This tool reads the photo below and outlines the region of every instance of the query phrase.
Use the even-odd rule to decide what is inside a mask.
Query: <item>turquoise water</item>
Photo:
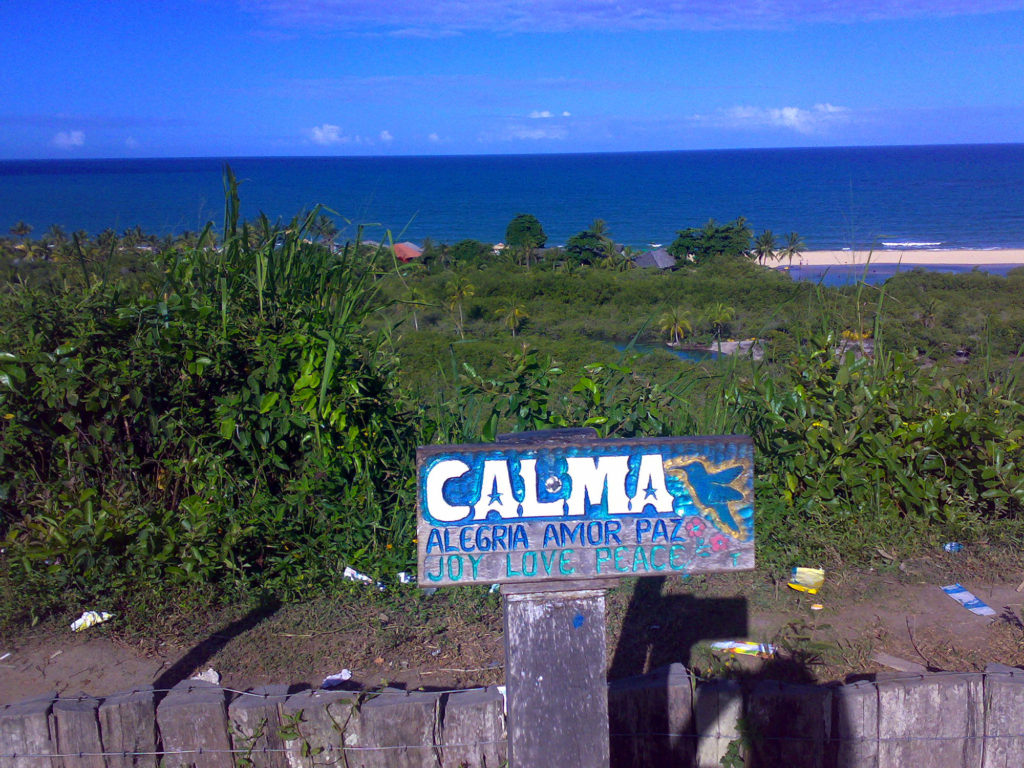
[[[793,279],[810,281],[833,287],[848,285],[861,281],[871,284],[880,284],[897,274],[909,272],[914,269],[913,265],[872,264],[865,267],[864,265],[824,266],[794,266],[787,270]],[[937,265],[927,267],[931,271],[953,274],[964,274],[975,270],[1005,277],[1011,270],[1018,268],[1014,265],[986,265],[982,267],[967,265]],[[912,258],[912,254],[907,255],[908,260]]]
[[[688,362],[699,363],[717,359],[719,355],[717,351],[705,349],[676,349],[661,345],[634,344],[632,349],[639,354],[647,354],[656,350],[661,350],[674,355],[680,359]],[[627,345],[616,345],[617,351],[624,351]]]
[[[518,156],[344,158],[237,158],[229,160],[241,183],[243,214],[288,218],[314,203],[324,203],[349,223],[349,235],[359,223],[371,225],[368,236],[378,239],[389,229],[396,238],[453,242],[467,237],[492,242],[503,240],[506,226],[517,213],[528,212],[537,216],[555,245],[603,217],[616,241],[635,246],[670,242],[680,228],[703,225],[710,217],[722,222],[744,215],[753,229],[800,233],[809,249],[938,247],[949,248],[1024,247],[1024,145],[801,149]],[[191,159],[0,162],[0,227],[25,219],[40,234],[55,223],[69,231],[141,228],[161,236],[199,229],[208,221],[221,222],[223,201],[222,158]]]

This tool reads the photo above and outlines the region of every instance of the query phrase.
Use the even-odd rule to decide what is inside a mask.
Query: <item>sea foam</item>
[[[942,242],[921,242],[908,241],[904,242],[882,242],[882,244],[885,248],[898,249],[930,249],[939,248],[942,244]]]

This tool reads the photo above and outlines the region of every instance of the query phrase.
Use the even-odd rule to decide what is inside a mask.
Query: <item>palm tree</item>
[[[458,310],[458,330],[461,338],[464,338],[463,326],[464,327],[463,304],[464,300],[473,296],[475,292],[475,288],[465,275],[457,275],[447,282],[446,302],[448,307],[452,311]]]
[[[589,231],[600,241],[600,246],[603,253],[606,257],[611,257],[616,253],[614,241],[611,238],[607,223],[602,219],[597,218],[593,221]]]
[[[64,229],[60,225],[54,224],[47,231],[40,239],[40,245],[45,258],[52,259],[58,259],[61,257],[63,248],[67,241],[68,237]]]
[[[659,320],[659,328],[669,335],[671,346],[678,346],[686,335],[693,330],[689,310],[682,307],[676,307],[668,310],[662,314]]]
[[[771,230],[764,230],[757,238],[755,242],[754,254],[758,263],[763,265],[769,260],[775,259],[775,251],[777,247],[777,242],[775,237]]]
[[[788,265],[791,269],[793,259],[798,256],[806,248],[806,244],[802,240],[797,232],[791,232],[787,235],[785,244],[779,253],[779,259],[784,257],[788,259]]]
[[[611,251],[606,254],[596,265],[600,268],[610,271],[617,272],[625,272],[634,267],[635,265],[633,260],[637,254],[634,250],[627,246],[621,252],[613,245]]]
[[[128,249],[136,249],[145,242],[146,234],[138,224],[133,228],[125,229],[120,238],[121,247]]]
[[[22,220],[18,220],[13,226],[9,228],[9,233],[17,237],[27,237],[32,232],[33,227]]]
[[[622,272],[626,272],[635,267],[635,258],[640,255],[640,251],[629,246],[625,246],[619,255],[619,259],[617,265],[617,271]]]
[[[501,320],[503,324],[510,328],[513,337],[515,337],[518,329],[522,326],[523,322],[528,318],[528,314],[522,304],[513,298],[507,298],[502,306],[495,311],[495,317]]]
[[[406,298],[406,302],[411,308],[414,330],[419,331],[418,318],[417,310],[426,305],[426,297],[421,289],[417,286],[407,286]]]
[[[575,275],[579,273],[581,268],[579,263],[571,259],[565,258],[559,263],[557,269],[568,275]]]
[[[58,247],[64,244],[68,239],[68,235],[62,226],[58,224],[53,224],[48,230],[47,237]]]
[[[727,325],[733,318],[735,314],[734,308],[722,302],[716,302],[704,310],[704,317],[710,325],[712,333],[720,343],[722,334],[726,331]]]
[[[111,251],[115,249],[121,240],[114,229],[108,227],[98,234],[96,238],[96,243],[98,247],[105,251]]]
[[[16,224],[9,228],[10,235],[22,238],[22,248],[28,256],[30,253],[29,240],[29,236],[33,229],[33,227],[20,219]]]

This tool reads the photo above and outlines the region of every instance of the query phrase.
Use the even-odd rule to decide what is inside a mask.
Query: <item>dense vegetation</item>
[[[759,558],[772,566],[871,559],[875,546],[900,549],[934,545],[947,538],[1018,540],[1024,503],[1024,415],[1016,390],[1017,359],[1024,340],[1024,272],[1000,277],[909,272],[878,288],[827,289],[755,264],[756,249],[744,221],[681,231],[676,250],[692,259],[672,272],[632,269],[599,219],[564,250],[541,251],[544,230],[528,214],[516,218],[504,253],[473,241],[428,247],[421,264],[400,265],[385,246],[335,242],[319,209],[284,223],[238,221],[237,188],[229,174],[224,227],[159,244],[138,233],[64,236],[58,230],[35,242],[21,229],[2,244],[0,303],[0,582],[3,623],[59,607],[65,599],[130,600],[146,589],[201,588],[209,596],[264,591],[290,598],[332,584],[346,565],[388,580],[414,567],[415,445],[490,440],[503,431],[586,425],[609,437],[749,432],[756,442]],[[731,337],[761,339],[764,359],[738,356],[703,365],[680,361],[661,342],[717,344]],[[734,253],[742,227],[747,248]]]

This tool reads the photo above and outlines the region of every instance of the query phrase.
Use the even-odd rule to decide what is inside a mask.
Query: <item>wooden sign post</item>
[[[751,440],[743,436],[598,440],[591,430],[555,430],[504,436],[496,443],[418,448],[418,584],[424,587],[496,582],[504,584],[504,598],[509,749],[513,768],[547,765],[607,766],[609,761],[604,593],[613,578],[631,575],[661,575],[742,570],[754,568],[753,450]]]

